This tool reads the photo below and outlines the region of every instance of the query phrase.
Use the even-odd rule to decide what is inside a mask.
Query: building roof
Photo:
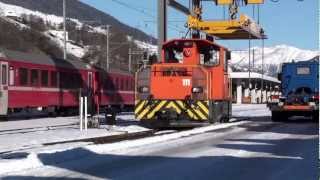
[[[280,81],[276,78],[269,76],[260,74],[255,72],[251,72],[250,74],[250,78],[253,79],[262,79],[263,76],[263,80],[269,81],[277,83],[280,83]],[[230,74],[230,78],[235,79],[249,79],[249,72],[231,72]]]

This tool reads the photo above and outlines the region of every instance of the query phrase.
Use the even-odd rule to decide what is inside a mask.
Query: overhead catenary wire
[[[146,16],[150,17],[154,19],[156,19],[155,15],[146,11],[146,8],[142,7],[142,8],[136,6],[132,6],[132,5],[119,0],[111,0],[114,2],[122,6],[135,11],[140,13]],[[169,21],[168,27],[169,29],[179,32],[183,30],[185,30],[176,26],[173,26]]]

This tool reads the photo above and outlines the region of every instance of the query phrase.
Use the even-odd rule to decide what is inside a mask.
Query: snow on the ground
[[[243,104],[237,105],[239,104],[233,104],[232,107],[232,116],[235,117],[262,117],[271,116],[271,111],[267,108],[266,104]]]
[[[2,153],[8,151],[14,151],[18,149],[25,148],[30,148],[40,146],[47,143],[53,143],[67,141],[71,141],[91,138],[109,136],[122,134],[127,133],[133,133],[137,132],[148,131],[149,129],[137,125],[137,123],[133,119],[133,114],[121,114],[117,116],[117,120],[123,120],[114,126],[101,125],[99,129],[89,128],[88,131],[79,131],[79,120],[77,116],[69,117],[45,118],[39,118],[28,120],[17,120],[4,122],[0,122],[0,148]],[[99,118],[104,118],[101,114]]]
[[[55,118],[42,118],[26,119],[22,119],[12,120],[0,122],[0,135],[6,131],[10,131],[22,129],[29,129],[42,128],[46,128],[50,126],[57,126],[70,125],[74,124],[79,123],[79,121],[77,117],[59,117]]]
[[[13,157],[15,157],[15,153],[27,152],[26,157],[21,158],[3,159],[2,160],[0,155],[0,174],[10,173],[8,172],[19,171],[44,166],[44,165],[38,158],[38,154],[45,153],[53,154],[59,152],[66,152],[67,150],[71,150],[72,154],[68,153],[63,153],[63,157],[61,157],[61,153],[57,158],[52,158],[53,163],[60,163],[81,158],[92,153],[101,154],[113,152],[113,153],[130,151],[137,148],[162,142],[166,142],[177,139],[203,133],[248,123],[247,121],[236,122],[223,124],[217,124],[185,131],[166,134],[162,134],[152,137],[118,142],[107,144],[93,145],[89,143],[85,143],[81,144],[77,143],[68,145],[58,145],[50,147],[38,147],[37,149],[33,149],[13,152]],[[31,144],[35,145],[37,142],[40,145],[44,142],[48,141],[48,138],[62,140],[64,140],[69,137],[73,136],[73,139],[90,135],[106,135],[109,133],[123,133],[123,131],[132,132],[136,132],[146,130],[136,124],[130,124],[130,122],[135,122],[133,119],[133,114],[126,113],[118,115],[117,120],[121,121],[125,121],[124,126],[120,125],[107,129],[93,129],[87,132],[80,132],[77,126],[70,127],[65,129],[59,129],[48,131],[35,132],[28,135],[28,133],[17,135],[13,138],[5,135],[1,138],[0,134],[0,145],[5,144],[3,143],[26,142],[23,146],[27,147]],[[264,116],[269,113],[265,105],[259,105],[256,104],[252,105],[233,105],[233,113],[237,116],[243,117],[254,116]],[[2,146],[1,150],[8,147]],[[89,154],[82,154],[86,152]],[[29,123],[26,120],[25,123]],[[84,148],[87,151],[83,151]]]
[[[185,131],[171,134],[161,135],[153,137],[127,141],[123,141],[115,143],[108,144],[94,145],[88,145],[81,148],[76,148],[72,149],[71,153],[58,153],[59,155],[55,158],[50,159],[51,163],[55,164],[73,160],[84,157],[92,153],[101,154],[110,152],[119,151],[132,150],[133,148],[140,147],[155,143],[164,142],[189,136],[199,134],[206,132],[238,125],[246,123],[246,120],[241,122],[231,123],[225,124],[221,124],[208,126]],[[0,161],[0,175],[5,174],[11,172],[20,171],[28,169],[37,168],[44,166],[44,165],[38,157],[37,155],[41,153],[47,153],[54,154],[58,152],[63,152],[71,149],[69,148],[65,149],[53,149],[35,153],[34,151],[28,154],[26,158],[18,160],[17,159],[9,160],[4,160]],[[82,151],[85,149],[87,151]]]

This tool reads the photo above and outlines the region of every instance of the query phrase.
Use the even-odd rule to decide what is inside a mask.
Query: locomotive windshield
[[[308,67],[297,67],[297,75],[309,75],[310,73],[310,68]]]
[[[206,65],[209,66],[214,66],[219,64],[219,51],[215,50],[214,48],[210,47],[211,48],[201,49],[200,52],[200,64]]]
[[[165,51],[165,61],[168,63],[182,63],[183,61],[183,56],[184,58],[183,52],[183,48],[181,47],[176,47],[172,48],[167,48]]]

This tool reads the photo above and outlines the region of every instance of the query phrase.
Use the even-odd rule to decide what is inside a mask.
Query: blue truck
[[[305,61],[286,63],[282,64],[282,71],[278,77],[281,82],[281,94],[276,101],[272,101],[267,104],[272,113],[272,121],[283,121],[287,120],[290,116],[305,116],[312,117],[313,120],[317,122],[319,121],[319,55],[311,60]]]

